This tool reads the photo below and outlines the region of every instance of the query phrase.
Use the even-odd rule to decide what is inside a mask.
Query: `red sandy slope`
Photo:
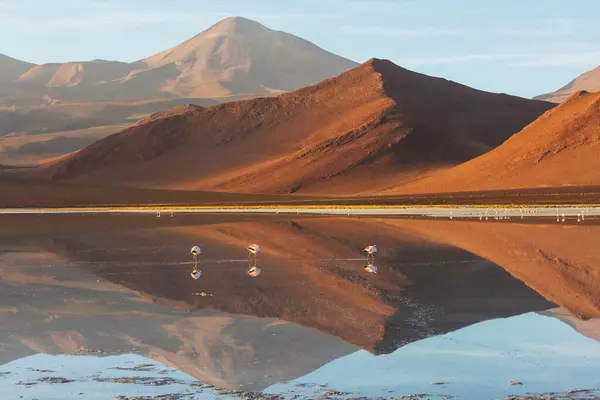
[[[410,193],[468,191],[499,189],[569,186],[591,186],[600,184],[600,93],[578,92],[557,107],[549,111],[496,149],[458,167],[437,173],[419,181],[393,188],[390,193]]]
[[[374,59],[354,69],[310,87],[276,97],[235,102],[204,109],[190,109],[128,128],[51,165],[44,171],[47,176],[56,179],[148,187],[272,193],[307,192],[326,194],[360,192],[419,177],[426,171],[464,162],[494,148],[553,106],[548,103],[483,92],[444,79],[431,77],[403,69],[388,61]]]

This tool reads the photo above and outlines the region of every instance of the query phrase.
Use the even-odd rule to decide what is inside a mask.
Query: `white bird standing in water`
[[[377,273],[377,266],[371,263],[369,263],[364,266],[365,271],[371,273]]]
[[[261,248],[260,245],[256,244],[252,244],[247,247],[248,253],[249,251],[248,255],[249,261],[252,257],[255,259],[256,259],[256,255],[259,253]]]
[[[193,256],[194,261],[197,262],[198,260],[198,256],[202,254],[200,247],[196,245],[191,248],[191,252]]]
[[[363,251],[367,259],[367,263],[370,263],[370,261],[374,261],[374,255],[377,251],[377,249],[376,245],[368,245]]]

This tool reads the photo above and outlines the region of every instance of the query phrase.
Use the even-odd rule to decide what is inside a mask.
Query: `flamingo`
[[[376,245],[368,245],[363,251],[367,259],[367,263],[368,262],[372,260],[374,261],[374,255],[377,251],[377,249]]]
[[[260,252],[261,248],[259,244],[253,243],[255,244],[251,244],[247,247],[248,253],[248,261],[250,262],[251,259],[255,259],[253,260],[256,261],[256,257],[259,252]]]
[[[197,263],[198,259],[198,256],[202,254],[202,252],[199,246],[196,245],[191,248],[191,252],[193,256],[194,261]]]
[[[260,245],[256,244],[250,244],[247,248],[249,254],[256,256],[260,251],[261,249]]]

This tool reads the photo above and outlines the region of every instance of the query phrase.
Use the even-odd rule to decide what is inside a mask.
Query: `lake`
[[[564,223],[553,220],[486,221],[387,217],[354,217],[166,214],[114,215],[71,214],[67,215],[0,215],[0,389],[6,399],[297,399],[396,398],[400,399],[593,398],[600,396],[600,247],[600,226],[596,219]],[[362,251],[368,245],[377,245],[378,251],[369,262]],[[196,244],[203,249],[196,265],[189,250]],[[250,257],[246,247],[256,242],[262,249]]]

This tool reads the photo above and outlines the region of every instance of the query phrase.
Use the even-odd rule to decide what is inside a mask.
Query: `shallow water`
[[[548,393],[545,397],[595,398],[600,384],[600,319],[600,251],[596,244],[600,228],[589,221],[585,225],[503,222],[413,220],[393,218],[298,217],[222,216],[88,215],[0,216],[0,389],[8,398],[67,399],[73,398],[178,399],[247,398],[309,398],[442,398],[481,399]],[[367,272],[361,248],[377,243],[376,273]],[[262,244],[256,262],[261,274],[251,277],[246,246],[251,243]],[[204,249],[198,265],[201,275],[196,281],[189,275],[194,266],[189,249],[196,244]]]

